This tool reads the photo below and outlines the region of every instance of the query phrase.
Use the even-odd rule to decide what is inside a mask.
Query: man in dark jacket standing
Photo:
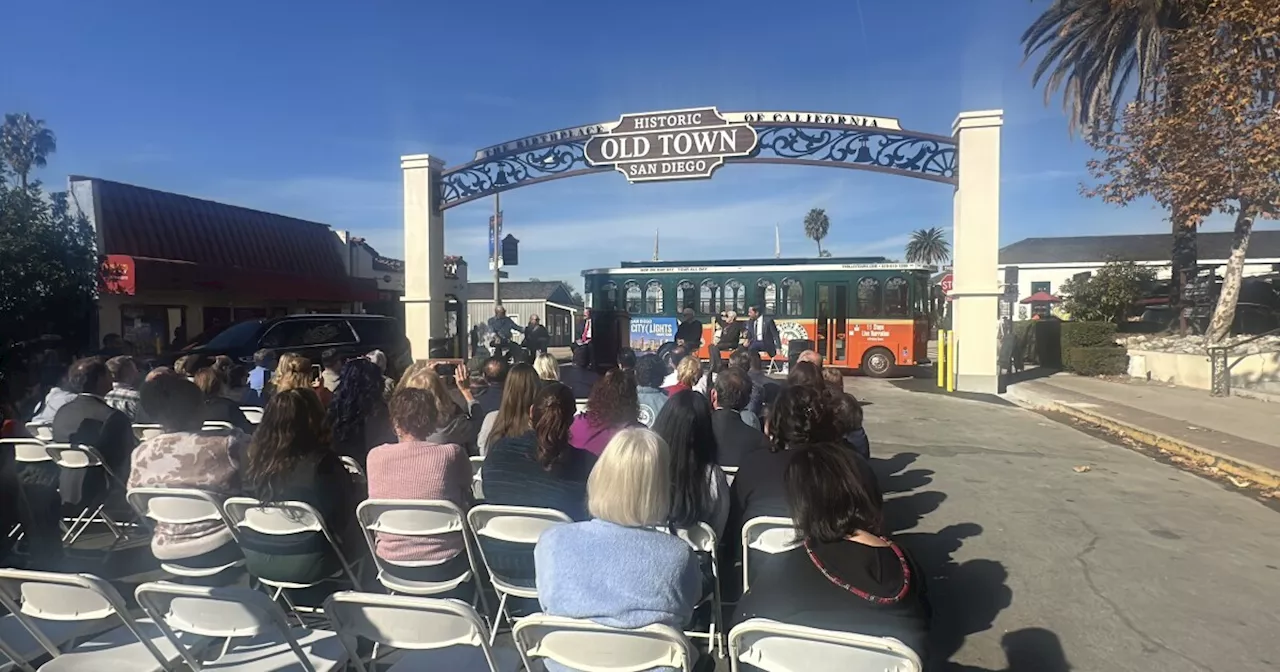
[[[546,353],[550,341],[550,337],[548,329],[540,323],[540,317],[535,314],[530,316],[529,321],[525,328],[523,345],[535,356],[538,354]]]
[[[55,415],[51,428],[54,442],[91,446],[99,452],[105,465],[123,482],[128,477],[132,452],[136,445],[130,419],[123,413],[108,405],[103,398],[112,390],[112,377],[104,361],[99,358],[80,359],[72,365],[67,379],[69,391],[77,394],[76,398],[63,405]],[[83,501],[91,501],[109,483],[100,469],[62,469],[60,489],[64,503],[77,504]],[[123,492],[115,493],[123,500]]]

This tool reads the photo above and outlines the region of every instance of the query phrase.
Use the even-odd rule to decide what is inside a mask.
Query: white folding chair
[[[484,456],[469,456],[472,474],[472,492],[473,496],[476,501],[483,501],[484,497],[482,479],[482,469],[484,461]]]
[[[251,530],[263,535],[280,536],[307,533],[320,534],[325,538],[341,564],[342,569],[330,579],[344,575],[358,590],[360,585],[352,566],[341,551],[341,547],[321,516],[312,506],[304,502],[290,501],[264,503],[250,497],[233,497],[224,501],[222,508],[227,520],[236,532],[237,541],[242,541],[243,530]],[[274,581],[255,576],[261,583],[276,589],[272,599],[283,599],[296,614],[306,610],[294,604],[284,590],[291,589],[305,589],[321,583],[301,583]]]
[[[63,535],[63,541],[71,545],[88,529],[89,525],[96,521],[102,522],[114,536],[117,544],[124,536],[119,523],[110,517],[104,510],[112,489],[118,487],[123,489],[126,485],[105,462],[96,448],[82,444],[58,443],[46,443],[45,449],[48,456],[62,469],[101,469],[106,476],[106,485],[95,510],[92,502],[82,510],[80,514],[73,519]]]
[[[797,539],[793,521],[789,518],[766,516],[752,518],[744,524],[741,534],[743,582],[742,580],[742,590],[745,594],[749,587],[749,560],[752,550],[760,551],[769,554],[782,553],[796,547],[800,543]]]
[[[586,412],[588,407],[588,399],[584,398],[575,398],[575,414],[582,414]]]
[[[386,595],[345,591],[330,596],[324,606],[326,616],[348,651],[350,659],[359,672],[377,669],[375,662],[388,662],[395,657],[399,658],[386,672],[403,672],[413,670],[444,670],[463,672],[478,670],[497,672],[517,669],[516,653],[508,649],[490,647],[490,633],[479,613],[470,606],[454,600],[398,595]],[[370,640],[376,646],[368,661],[361,659],[355,649],[358,639]],[[390,647],[398,651],[385,657],[378,653],[379,646]]]
[[[494,616],[490,644],[496,636],[504,616],[509,621],[515,622],[505,608],[510,597],[533,599],[538,597],[536,588],[520,586],[495,573],[484,551],[485,540],[489,539],[527,545],[531,554],[541,534],[552,526],[573,522],[567,514],[553,509],[515,506],[477,505],[468,510],[467,521],[475,537],[481,558],[495,591],[500,598],[497,612]]]
[[[33,463],[46,462],[53,459],[45,449],[46,442],[36,438],[8,438],[0,440],[0,450],[13,449],[15,461],[19,463]]]
[[[242,406],[239,408],[249,422],[255,425],[260,423],[264,413],[264,408],[257,406]]]
[[[725,473],[728,484],[732,485],[740,468],[737,466],[723,466],[722,464],[721,469]]]
[[[367,481],[366,473],[357,460],[350,456],[342,455],[340,460],[349,474],[363,481]]]
[[[642,670],[657,667],[666,667],[688,672],[692,670],[697,658],[696,650],[681,632],[669,626],[657,624],[637,629],[622,629],[601,625],[590,621],[538,614],[532,614],[516,623],[512,633],[526,670],[538,669],[532,666],[533,659],[549,659],[576,670],[593,671],[619,671]]]
[[[330,631],[290,626],[286,615],[275,602],[260,592],[240,587],[213,588],[162,582],[140,584],[134,592],[138,603],[172,645],[180,652],[183,662],[195,672],[205,669],[232,672],[265,672],[275,670],[299,669],[307,672],[327,672],[344,668],[348,654],[336,634]],[[196,635],[224,639],[220,652],[211,659],[185,645],[184,635]]]
[[[25,570],[0,569],[0,600],[25,627],[52,659],[39,668],[45,672],[96,672],[108,670],[157,671],[171,670],[182,654],[151,620],[133,618],[121,596],[107,581],[87,574],[63,574]],[[96,634],[63,651],[58,646],[69,638],[50,623],[70,624]],[[201,649],[209,643],[205,637],[197,635],[182,638],[182,644]]]
[[[729,634],[729,648],[732,672],[737,672],[743,663],[768,672],[782,672],[802,669],[808,672],[850,672],[856,670],[892,670],[896,672],[921,672],[922,663],[918,655],[897,639],[823,630],[775,622],[767,619],[753,618],[737,625]]]
[[[704,638],[708,640],[708,648],[722,658],[724,654],[723,635],[723,610],[718,565],[718,540],[713,528],[705,522],[700,522],[697,526],[676,530],[676,534],[690,545],[694,552],[709,557],[713,580],[713,587],[709,597],[712,610],[707,632],[685,631],[685,635],[692,638]]]
[[[144,487],[129,489],[126,494],[127,501],[140,515],[157,523],[173,525],[185,525],[215,522],[226,527],[234,539],[234,527],[229,524],[221,509],[219,498],[208,492],[197,489],[182,488]],[[245,562],[243,558],[218,566],[206,568],[185,567],[181,562],[160,562],[161,569],[177,576],[188,578],[201,578],[214,576],[231,568],[243,566]]]
[[[202,431],[212,431],[229,430],[236,429],[232,423],[224,421],[205,420],[202,425]]]
[[[483,599],[475,557],[462,511],[451,502],[443,500],[415,500],[371,499],[363,502],[357,507],[356,514],[378,571],[377,580],[391,592],[419,596],[431,596],[451,592],[469,582],[474,586],[476,595]],[[397,569],[430,566],[437,563],[421,561],[392,561],[377,555],[377,534],[391,534],[400,536],[421,538],[447,534],[460,534],[464,541],[469,568],[458,576],[444,581],[430,582],[412,580],[397,575]]]
[[[33,423],[27,423],[26,428],[31,436],[47,443],[53,441],[53,434],[51,425],[47,424]]]
[[[154,438],[165,433],[164,429],[161,425],[157,424],[133,423],[132,428],[135,438],[140,442]]]

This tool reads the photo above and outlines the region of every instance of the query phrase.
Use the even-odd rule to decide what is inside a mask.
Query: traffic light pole
[[[500,291],[500,274],[501,242],[499,237],[501,224],[500,193],[495,193],[495,205],[494,214],[491,220],[491,229],[493,280],[494,310],[502,306]]]

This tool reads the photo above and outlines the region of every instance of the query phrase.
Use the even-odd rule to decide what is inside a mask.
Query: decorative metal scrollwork
[[[729,162],[798,163],[868,169],[955,184],[957,173],[957,156],[954,141],[946,137],[869,128],[862,129],[830,128],[789,125],[761,125],[757,126],[759,137],[757,151],[749,157],[725,159]]]
[[[439,184],[439,206],[442,210],[505,190],[538,182],[585,173],[608,171],[609,167],[591,167],[584,159],[586,138],[528,150],[520,150],[488,157],[445,171],[441,176]]]

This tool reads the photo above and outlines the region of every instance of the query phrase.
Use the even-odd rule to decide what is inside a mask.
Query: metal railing
[[[1280,334],[1280,329],[1274,329],[1228,346],[1212,346],[1208,348],[1211,366],[1211,396],[1218,397],[1226,397],[1231,395],[1231,382],[1229,357],[1230,351],[1269,336]]]

